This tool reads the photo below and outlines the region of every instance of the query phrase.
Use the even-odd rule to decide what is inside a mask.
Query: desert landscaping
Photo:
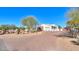
[[[13,8],[14,9],[9,9],[14,11],[15,9],[20,10],[21,13],[22,13],[22,15],[18,13],[18,12],[14,14],[15,18],[15,21],[13,21],[14,19],[13,15],[12,16],[13,18],[9,19],[9,20],[7,19],[6,18],[7,22],[6,20],[4,24],[4,22],[2,23],[1,21],[0,26],[0,51],[79,51],[79,8],[60,8],[58,9],[63,10],[62,12],[61,10],[62,14],[61,17],[57,18],[59,17],[54,17],[56,16],[60,16],[60,13],[61,15],[60,10],[59,12],[56,8],[46,8],[44,9],[40,8],[42,10],[39,12],[38,13],[39,8],[33,8],[31,8],[35,10],[31,12],[35,12],[35,14],[36,16],[30,15],[29,15],[30,14],[28,11],[28,14],[27,13],[24,13],[23,12],[26,9],[26,10],[30,8]],[[48,9],[52,10],[50,9],[55,10],[52,12],[56,11],[55,12],[54,14],[49,11],[48,13],[48,10]],[[45,16],[45,15],[49,16],[48,18],[47,16],[48,20],[47,21]],[[26,15],[27,14],[27,15],[28,16],[24,17],[22,16],[24,15]],[[64,15],[66,12],[66,18],[64,17],[65,15]],[[38,15],[42,15],[38,17],[37,17],[37,13]],[[40,19],[39,18],[39,17],[45,17]],[[43,12],[46,10],[47,10],[44,14]],[[10,15],[7,17],[10,18]],[[4,16],[6,15],[4,15],[3,18],[5,18]],[[24,10],[22,11],[20,9]],[[52,18],[50,18],[51,15]],[[12,19],[13,19],[12,21],[10,20]],[[41,14],[39,13],[41,12]],[[57,11],[57,15],[56,13]],[[24,18],[20,18],[22,17]],[[46,13],[48,14],[45,14]],[[18,15],[15,15],[16,14]]]

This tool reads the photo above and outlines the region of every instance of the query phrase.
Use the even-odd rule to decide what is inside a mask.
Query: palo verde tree
[[[67,22],[67,26],[71,27],[72,28],[79,28],[79,8],[71,8],[68,12],[67,16],[69,19]]]
[[[71,8],[68,13],[67,16],[69,19],[67,22],[67,27],[71,28],[70,29],[70,33],[71,33],[73,37],[77,37],[78,33],[79,25],[79,8]]]
[[[23,26],[26,26],[29,32],[32,32],[36,27],[36,26],[38,23],[35,17],[31,16],[29,16],[23,19],[22,20],[21,22]]]

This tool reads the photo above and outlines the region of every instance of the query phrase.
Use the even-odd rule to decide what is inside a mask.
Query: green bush
[[[18,28],[14,25],[0,25],[0,30],[9,30],[13,29],[14,30]]]

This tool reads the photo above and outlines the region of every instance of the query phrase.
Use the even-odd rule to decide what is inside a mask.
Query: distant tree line
[[[5,25],[0,25],[0,30],[9,30],[13,29],[14,30],[18,28],[18,27],[14,25],[10,25],[9,24]]]
[[[1,34],[5,33],[9,30],[17,30],[18,35],[20,32],[20,30],[24,30],[27,29],[27,32],[36,32],[36,28],[38,24],[38,23],[35,17],[31,16],[29,16],[27,17],[23,19],[22,18],[21,24],[24,26],[18,27],[17,26],[13,24],[9,25],[11,24],[6,24],[0,25],[0,32]]]
[[[13,24],[9,25],[11,24],[0,25],[0,31],[1,29],[4,33],[8,30],[17,30],[18,35],[20,32],[20,30],[26,30],[26,28],[28,33],[31,32],[42,31],[42,29],[41,28],[37,28],[37,27],[39,24],[39,23],[36,18],[37,17],[31,16],[29,16],[24,18],[21,20],[21,24],[24,26],[18,27],[17,26]],[[61,29],[62,27],[58,25],[58,28]]]

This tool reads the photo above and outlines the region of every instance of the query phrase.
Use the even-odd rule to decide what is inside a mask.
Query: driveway
[[[78,45],[74,45],[71,41],[75,38],[71,38],[62,36],[63,37],[59,36],[57,35],[59,35],[63,33],[64,32],[41,32],[41,33],[27,34],[10,34],[0,35],[0,49],[3,50],[8,51],[6,50],[13,51],[66,51],[79,50],[79,46]]]

